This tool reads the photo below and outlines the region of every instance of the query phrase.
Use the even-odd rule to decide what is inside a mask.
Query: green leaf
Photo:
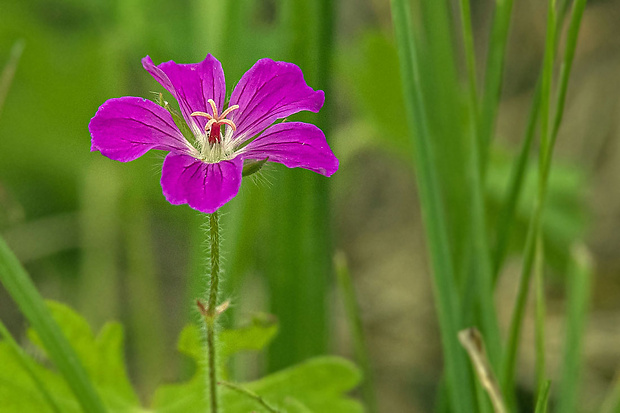
[[[8,329],[6,327],[0,319],[0,335],[8,346],[12,351],[12,354],[21,367],[24,372],[28,375],[40,394],[54,413],[61,413],[61,409],[53,396],[49,391],[39,375],[33,361],[31,359],[15,340]]]
[[[123,333],[121,325],[117,323],[107,323],[96,337],[84,318],[64,304],[53,302],[46,302],[49,313],[72,345],[78,358],[83,365],[91,381],[101,396],[105,406],[112,412],[135,412],[141,409],[139,401],[127,377],[123,354]],[[0,404],[6,412],[20,412],[29,411],[46,412],[51,411],[38,391],[34,383],[19,365],[16,357],[10,351],[7,343],[0,343],[0,363],[3,367],[0,372]],[[63,412],[82,412],[77,400],[59,374],[30,359],[34,374],[42,381],[61,407]],[[45,349],[41,339],[35,330],[30,328],[27,333],[29,340],[45,354]]]
[[[206,376],[204,368],[205,362],[204,348],[201,344],[203,339],[201,329],[196,325],[188,325],[181,332],[178,344],[178,350],[195,361],[198,368],[194,376],[187,382],[161,386],[156,390],[153,400],[153,407],[157,412],[161,411],[169,413],[180,412],[202,412],[208,409],[208,396],[206,392]],[[255,351],[262,350],[273,338],[277,332],[277,324],[263,316],[256,316],[249,326],[234,330],[225,330],[220,333],[218,339],[218,364],[221,371],[221,376],[226,377],[226,371],[225,367],[230,357],[242,351]]]
[[[53,411],[31,378],[20,364],[18,359],[6,341],[1,341],[0,346],[0,392],[0,405],[3,413],[20,413],[25,412],[52,413]],[[53,394],[55,403],[66,413],[81,413],[82,411],[71,391],[61,376],[45,368],[33,360],[29,359],[31,370],[45,386],[49,393]]]
[[[253,318],[250,325],[237,329],[233,329],[221,331],[218,336],[219,345],[218,354],[220,364],[225,364],[232,355],[244,351],[258,351],[264,349],[271,341],[275,336],[278,330],[278,324],[267,315],[259,314]],[[203,356],[204,347],[201,344],[202,339],[200,330],[197,325],[192,324],[185,327],[181,332],[178,343],[178,349],[181,353],[186,355],[195,360],[200,360]]]
[[[243,386],[259,395],[277,409],[284,410],[284,406],[291,405],[291,399],[295,400],[312,412],[349,413],[363,412],[363,408],[360,403],[345,396],[346,392],[354,388],[361,381],[361,375],[358,369],[350,362],[341,358],[327,356],[314,358],[295,366],[280,371]],[[253,400],[231,391],[225,391],[222,398],[226,410],[233,411],[249,411],[266,412]]]
[[[262,314],[254,317],[251,324],[245,327],[239,329],[225,330],[220,333],[219,338],[221,348],[220,351],[221,362],[225,362],[231,356],[242,351],[259,351],[265,348],[273,339],[278,331],[278,325],[272,317]]]
[[[278,372],[252,382],[236,384],[261,397],[271,406],[281,411],[305,413],[310,412],[356,413],[364,411],[360,403],[347,397],[346,393],[359,384],[361,377],[359,370],[350,362],[337,357],[317,357],[300,364]],[[160,386],[155,393],[152,408],[154,412],[177,413],[202,413],[208,409],[208,395],[205,389],[206,377],[201,346],[201,333],[197,326],[188,326],[182,331],[179,343],[179,350],[193,359],[198,367],[193,377],[185,383]],[[272,339],[278,328],[272,321],[256,318],[250,326],[241,329],[223,331],[220,335],[220,365],[232,355],[241,351],[260,350]],[[222,410],[234,412],[268,412],[256,399],[224,386],[219,386]]]
[[[127,376],[123,355],[123,330],[119,323],[107,323],[96,336],[84,318],[64,304],[48,301],[47,306],[51,315],[73,346],[77,355],[108,410],[115,413],[159,412],[172,413],[201,413],[208,410],[208,395],[206,391],[206,375],[200,328],[194,325],[186,327],[180,335],[178,346],[179,351],[191,357],[198,367],[193,377],[187,382],[162,386],[156,391],[151,410],[142,408]],[[359,384],[362,375],[351,362],[335,357],[318,357],[252,382],[237,385],[256,394],[272,405],[285,412],[316,412],[353,413],[362,412],[362,405],[346,396],[347,392]],[[0,403],[3,412],[16,413],[35,411],[43,413],[53,412],[28,372],[24,369],[8,342],[0,342]],[[262,350],[273,338],[277,331],[277,324],[267,317],[257,316],[247,328],[222,331],[220,335],[220,365],[222,369],[231,356],[240,352]],[[63,412],[82,413],[79,403],[61,376],[54,371],[28,357],[31,373],[40,379]],[[227,411],[250,411],[263,412],[264,407],[254,399],[240,392],[221,386],[222,406]],[[40,338],[33,329],[29,329],[28,336],[38,349],[45,351]]]
[[[48,301],[47,304],[55,321],[60,325],[61,329],[72,345],[93,383],[99,392],[106,406],[112,409],[124,409],[133,406],[139,406],[139,401],[128,379],[124,360],[123,339],[123,330],[121,324],[114,322],[106,323],[96,337],[85,319],[66,305],[56,302]],[[34,330],[30,329],[28,335],[31,341],[43,349],[37,334]]]

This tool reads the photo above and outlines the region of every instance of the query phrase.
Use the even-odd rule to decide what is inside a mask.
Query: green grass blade
[[[466,292],[468,289],[470,293],[463,301],[465,305],[470,305],[468,298],[472,298],[471,287],[476,291],[475,296],[480,310],[476,314],[483,333],[487,339],[487,346],[491,364],[495,367],[499,366],[501,354],[501,345],[499,329],[493,297],[493,284],[491,260],[487,236],[485,201],[483,186],[482,168],[479,148],[476,106],[474,85],[470,83],[469,129],[469,147],[468,168],[470,172],[470,226],[469,231],[471,268],[467,278]],[[466,315],[474,309],[463,306],[463,310]]]
[[[338,252],[334,259],[339,288],[341,293],[354,344],[356,360],[363,373],[363,380],[361,384],[361,388],[362,398],[369,413],[377,413],[378,410],[371,364],[366,343],[359,307],[351,278],[347,261],[344,253]]]
[[[486,218],[483,186],[481,177],[477,172],[483,169],[480,164],[478,142],[478,120],[475,60],[469,0],[462,0],[461,5],[461,20],[463,43],[468,73],[467,101],[463,102],[463,96],[454,67],[456,54],[450,36],[453,27],[450,12],[445,1],[423,2],[419,8],[425,42],[420,44],[420,76],[423,80],[419,83],[426,106],[434,110],[427,112],[429,136],[433,137],[428,145],[434,158],[433,165],[437,173],[440,196],[445,201],[443,215],[445,219],[456,278],[468,289],[473,288],[477,294],[470,294],[462,303],[463,315],[479,326],[485,335],[490,359],[496,367],[499,363],[501,348],[499,330],[493,301],[490,259],[486,236]]]
[[[429,148],[437,178],[438,190],[443,201],[443,214],[455,278],[462,282],[467,276],[470,251],[472,225],[470,221],[471,183],[469,169],[471,160],[469,151],[470,147],[466,107],[456,67],[458,66],[453,38],[454,24],[447,0],[439,1],[421,1],[416,11],[416,34],[420,40],[417,46],[420,80],[416,85],[420,90],[426,108],[433,108],[426,112],[426,122],[429,135]]]
[[[546,413],[547,411],[548,401],[551,382],[548,379],[542,386],[540,390],[535,409],[535,413]]]
[[[587,0],[574,0],[566,41],[566,47],[561,68],[558,93],[555,114],[551,136],[552,142],[555,142],[563,116],[565,102],[568,86],[571,71],[578,39],[578,35],[583,14]]]
[[[467,369],[465,356],[458,342],[457,335],[460,322],[459,311],[460,307],[448,243],[445,218],[431,146],[424,99],[422,95],[417,51],[413,35],[410,5],[407,0],[391,0],[392,16],[401,67],[401,74],[407,114],[412,133],[416,171],[423,218],[425,224],[432,265],[439,320],[442,337],[443,352],[445,359],[447,385],[452,407],[456,412],[474,412],[473,388]]]
[[[545,164],[550,164],[550,158],[552,149],[550,139],[549,122],[549,118],[551,99],[551,92],[553,77],[553,71],[555,56],[555,46],[557,34],[554,28],[556,24],[556,0],[549,0],[548,5],[547,33],[545,47],[545,53],[543,65],[543,71],[541,79],[541,97],[540,138],[539,177],[539,202],[542,201],[546,188]]]
[[[546,311],[544,291],[544,263],[545,265],[543,240],[540,228],[537,238],[537,243],[535,263],[535,324],[536,370],[536,386],[540,389],[545,381],[546,373],[545,340],[545,319]]]
[[[469,86],[468,94],[469,98],[468,114],[469,118],[469,149],[468,166],[470,173],[470,218],[471,224],[469,230],[471,267],[467,278],[466,290],[474,289],[476,294],[467,294],[463,302],[463,308],[464,314],[469,314],[473,309],[471,297],[476,297],[480,308],[477,314],[483,333],[487,339],[487,346],[492,366],[498,366],[501,354],[501,346],[499,330],[493,299],[493,293],[492,270],[487,237],[485,203],[481,173],[483,169],[479,155],[477,96],[475,76],[475,62],[469,0],[461,0],[461,16],[464,46],[468,70]]]
[[[61,410],[54,399],[45,386],[43,382],[32,367],[31,363],[33,362],[25,353],[15,340],[4,324],[0,320],[0,335],[9,345],[19,363],[26,372],[50,407],[55,413],[61,413]]]
[[[471,12],[470,4],[469,0],[460,0],[460,17],[462,30],[463,44],[465,55],[469,90],[470,104],[471,108],[475,114],[477,123],[478,111],[477,82],[476,79],[476,61],[473,34],[472,35]]]
[[[488,155],[490,144],[494,130],[501,93],[505,60],[507,42],[513,5],[513,0],[496,0],[496,7],[492,25],[485,77],[483,97],[482,96],[479,141],[479,145],[481,164],[484,168],[488,160]]]
[[[85,371],[74,351],[51,316],[41,296],[25,271],[4,240],[0,237],[0,280],[6,289],[15,301],[24,315],[38,334],[49,356],[65,379],[72,390],[84,411],[91,413],[103,413],[107,411],[104,407]]]
[[[553,69],[556,17],[554,0],[549,0],[548,5],[547,31],[545,53],[541,86],[541,148],[539,176],[539,187],[537,200],[528,231],[526,242],[523,265],[520,277],[516,303],[513,312],[509,329],[509,335],[502,365],[502,385],[507,398],[513,394],[514,388],[514,379],[517,351],[528,292],[536,247],[536,240],[541,223],[548,177],[548,172],[544,165],[549,163],[552,152],[549,147],[549,136],[548,125],[550,92]]]
[[[593,270],[591,258],[584,245],[573,248],[573,262],[570,268],[567,289],[567,303],[566,336],[564,343],[563,366],[558,397],[558,411],[564,413],[572,413],[577,411],[578,391],[581,374],[583,341],[590,291],[590,282]]]
[[[484,193],[482,187],[482,181],[478,148],[476,136],[476,130],[474,124],[473,108],[471,108],[472,115],[470,119],[471,124],[469,168],[471,172],[470,216],[471,222],[470,235],[471,247],[470,251],[472,262],[468,283],[475,286],[477,300],[479,307],[478,317],[483,333],[487,339],[487,346],[491,363],[495,367],[499,366],[501,354],[501,345],[499,329],[493,297],[493,287],[490,256],[487,237]],[[465,313],[471,309],[464,308]]]

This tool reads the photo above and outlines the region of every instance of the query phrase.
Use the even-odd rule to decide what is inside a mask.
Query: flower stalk
[[[206,308],[198,300],[198,305],[205,322],[207,334],[207,351],[208,373],[209,378],[208,383],[209,388],[210,412],[217,413],[218,409],[217,390],[216,345],[216,328],[215,323],[216,317],[226,308],[218,309],[217,304],[218,291],[220,268],[220,245],[219,222],[218,212],[216,211],[209,215],[209,234],[210,256],[210,278],[208,296],[208,300]]]

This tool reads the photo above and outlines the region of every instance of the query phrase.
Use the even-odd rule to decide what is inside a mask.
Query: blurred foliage
[[[545,245],[545,260],[555,269],[557,274],[565,274],[568,266],[571,261],[571,248],[575,241],[583,236],[588,221],[584,203],[584,188],[586,183],[584,171],[574,165],[568,165],[558,161],[554,163],[549,182],[548,202],[543,220],[543,237]],[[489,206],[490,228],[493,228],[496,215],[503,202],[506,188],[510,174],[510,169],[515,157],[506,151],[496,150],[493,154],[489,168],[489,175],[487,181],[487,201]],[[514,234],[512,238],[511,251],[514,255],[521,251],[525,242],[527,227],[533,211],[533,207],[537,194],[537,166],[530,164],[526,174],[522,196],[517,209]]]
[[[352,157],[357,152],[371,147],[375,150],[382,150],[403,161],[413,168],[410,155],[412,151],[399,76],[386,76],[386,73],[398,73],[398,56],[392,39],[381,32],[368,32],[363,35],[356,46],[344,52],[339,59],[339,70],[346,82],[347,93],[355,97],[352,103],[358,106],[363,119],[361,128],[371,135],[350,133],[348,128],[342,128],[340,139],[349,141],[354,150],[347,156]],[[549,202],[545,213],[543,233],[547,260],[560,274],[564,272],[569,261],[571,244],[583,234],[587,220],[583,202],[585,181],[584,171],[577,165],[563,165],[560,160],[554,164],[549,185]],[[493,228],[497,213],[504,203],[505,191],[516,155],[501,144],[495,146],[491,159],[486,186],[486,196],[489,228]],[[514,255],[522,249],[537,194],[537,165],[530,163],[519,205],[514,234],[510,249]],[[456,152],[462,149],[445,144],[445,152]],[[455,187],[460,181],[452,178],[447,180]],[[447,170],[458,161],[450,161],[446,163]],[[457,207],[462,208],[463,202],[456,202]],[[444,136],[438,132],[434,136]]]
[[[189,326],[182,332],[178,345],[179,351],[192,359],[196,367],[196,373],[188,382],[177,384],[165,384],[155,391],[151,408],[144,408],[129,381],[123,355],[123,328],[118,322],[107,323],[95,336],[85,319],[65,305],[49,301],[48,306],[55,320],[73,345],[81,361],[110,412],[205,412],[209,405],[204,390],[205,374],[204,352],[200,330],[195,326]],[[254,381],[239,385],[259,395],[272,406],[284,408],[289,412],[316,412],[353,413],[362,411],[361,405],[343,395],[359,383],[360,373],[350,362],[334,357],[320,357]],[[0,358],[3,368],[0,372],[0,403],[6,413],[31,411],[46,412],[51,410],[31,379],[19,364],[7,343],[0,343]],[[220,336],[221,357],[219,361],[223,370],[229,358],[242,351],[262,350],[273,338],[278,326],[272,322],[256,319],[251,326],[237,330],[224,330]],[[34,331],[29,329],[28,334],[35,357],[30,362],[35,374],[41,378],[45,386],[63,412],[77,412],[82,411],[73,395],[61,377],[46,366],[42,345]],[[265,411],[256,401],[244,394],[222,386],[222,406],[230,411]]]

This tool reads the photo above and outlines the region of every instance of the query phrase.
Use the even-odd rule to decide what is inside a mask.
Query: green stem
[[[264,408],[271,413],[279,413],[279,410],[275,409],[270,405],[260,396],[254,392],[244,387],[234,383],[225,381],[221,381],[218,383],[233,390],[253,400]]]
[[[537,239],[537,243],[535,257],[535,294],[536,298],[535,311],[536,315],[535,319],[536,367],[536,384],[538,389],[542,389],[544,384],[546,375],[545,338],[545,318],[546,310],[544,292],[544,249],[541,229],[539,228]]]
[[[211,413],[217,413],[218,409],[217,394],[217,380],[216,357],[215,320],[217,316],[217,302],[220,267],[220,250],[219,217],[217,211],[209,215],[209,233],[211,270],[210,279],[209,295],[206,310],[203,314],[205,320],[207,332],[207,346],[209,385],[209,389]]]

